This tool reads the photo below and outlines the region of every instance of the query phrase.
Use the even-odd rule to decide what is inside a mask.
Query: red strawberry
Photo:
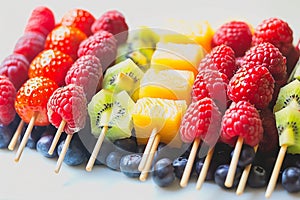
[[[38,56],[37,55],[30,65],[28,72],[29,79],[30,78],[41,76],[46,77],[55,81],[58,86],[62,86],[65,85],[65,77],[67,73],[67,72],[73,63],[73,62],[72,58],[68,55],[61,52],[57,50],[53,50],[49,49],[50,50],[46,50],[42,51]]]
[[[253,66],[242,65],[235,74],[229,82],[227,89],[227,94],[230,99],[235,102],[242,101],[240,100],[248,101],[256,106],[257,109],[262,109],[267,107],[272,99],[272,97],[274,90],[274,85],[275,81],[271,74],[267,68],[259,65]]]
[[[25,56],[21,55],[23,54],[18,54],[14,53],[4,58],[4,59],[0,65],[0,75],[3,75],[9,78],[9,79],[14,85],[17,91],[21,86],[28,78],[28,73],[29,63]]]
[[[5,125],[9,125],[14,119],[16,114],[14,106],[14,104],[16,96],[16,90],[13,84],[7,77],[3,76],[0,75],[0,124]]]
[[[51,124],[58,128],[62,120],[66,120],[66,124],[64,128],[64,132],[68,134],[72,134],[77,132],[85,126],[86,119],[87,113],[87,102],[83,88],[74,84],[69,84],[69,85],[56,89],[49,99],[47,106],[49,120]]]
[[[50,79],[45,77],[35,77],[27,80],[18,91],[16,96],[15,107],[16,111],[20,117],[25,123],[29,123],[30,120],[35,113],[38,113],[37,118],[34,125],[41,126],[45,126],[50,124],[47,114],[47,104],[48,100],[52,94],[58,87],[56,83]]]
[[[119,45],[126,42],[128,37],[128,26],[126,22],[125,18],[122,13],[116,10],[112,10],[105,12],[101,17],[94,22],[91,28],[94,34],[99,31],[102,30],[108,31],[114,35]]]
[[[242,21],[229,21],[217,29],[213,37],[212,42],[212,47],[218,46],[222,44],[224,44],[230,47],[234,50],[235,54],[236,58],[237,57],[243,56],[246,51],[250,48],[252,40],[252,34],[250,28],[248,24]]]
[[[221,131],[220,140],[230,145],[234,145],[239,135],[244,138],[244,143],[253,146],[257,145],[261,140],[263,136],[263,128],[261,119],[258,111],[252,104],[247,101],[242,101],[236,103],[234,101],[226,111],[222,119]]]
[[[287,76],[287,72],[286,59],[281,53],[277,47],[276,47],[272,44],[268,42],[263,42],[252,47],[248,50],[243,58],[242,64],[241,65],[245,64],[249,64],[249,66],[254,65],[260,65],[266,67],[270,72],[275,80],[276,81],[280,81],[286,78]]]
[[[95,17],[88,11],[83,9],[77,8],[73,9],[72,9],[65,13],[62,18],[60,23],[63,25],[67,26],[71,26],[75,27],[79,29],[87,35],[85,36],[89,36],[93,34],[91,30],[91,27],[95,20]]]
[[[75,84],[84,88],[88,103],[90,101],[92,97],[96,92],[99,82],[102,82],[103,76],[102,67],[100,61],[96,56],[90,55],[86,55],[80,57],[76,60],[68,71],[65,78],[65,83],[68,84]]]
[[[224,74],[229,78],[227,79],[231,79],[237,68],[235,61],[235,54],[233,50],[229,46],[222,44],[221,45],[214,47],[210,53],[206,54],[206,55],[201,61],[198,68],[198,72],[204,69],[208,69],[217,70]]]
[[[288,56],[287,55],[293,45],[293,32],[291,28],[289,27],[288,23],[278,18],[273,17],[264,20],[255,28],[253,38],[253,45],[256,45],[263,42],[269,42],[271,43],[278,48],[284,56]]]
[[[100,60],[103,70],[102,68],[103,73],[114,61],[116,57],[117,53],[117,42],[113,35],[110,33],[106,31],[99,31],[93,35],[89,37],[80,44],[78,51],[78,56],[80,57],[86,55],[94,55]]]
[[[30,63],[44,48],[45,42],[45,37],[39,33],[33,32],[26,32],[25,34],[20,37],[15,46],[13,51],[14,53],[23,54],[27,59]]]
[[[48,7],[42,6],[37,6],[32,12],[28,20],[25,30],[25,32],[34,32],[42,34],[45,38],[55,26],[55,18],[53,13]]]
[[[61,26],[58,26],[50,32],[46,39],[45,45],[45,49],[49,49],[58,50],[64,53],[69,55],[75,60],[78,58],[77,53],[80,43],[88,37],[82,32],[82,31],[77,28],[69,26],[65,26],[59,25]]]
[[[211,98],[206,97],[200,100],[191,103],[188,108],[182,119],[180,128],[181,138],[184,142],[190,143],[194,141],[194,139],[200,137],[204,141],[211,146],[215,145],[219,137],[219,132],[222,115],[218,108],[215,104]]]
[[[220,110],[224,112],[227,107],[227,95],[226,93],[227,89],[228,79],[226,75],[218,71],[214,70],[207,69],[205,70],[200,70],[198,74],[197,75],[192,88],[192,99],[193,101],[197,101],[202,99],[206,97],[209,97],[214,100],[214,101]]]

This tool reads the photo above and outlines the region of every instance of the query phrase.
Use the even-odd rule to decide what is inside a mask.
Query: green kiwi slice
[[[295,66],[288,79],[288,82],[290,82],[296,79],[300,80],[300,61],[299,59]]]
[[[294,106],[296,109],[300,109],[300,81],[296,79],[282,87],[279,92],[276,102],[273,108],[273,112],[276,112],[283,108],[288,107],[286,106],[290,105]]]
[[[288,106],[284,108],[276,112],[275,111],[275,116],[276,124],[279,136],[279,142],[280,146],[285,145],[289,146],[288,147],[287,152],[293,154],[300,153],[300,111],[291,106]]]

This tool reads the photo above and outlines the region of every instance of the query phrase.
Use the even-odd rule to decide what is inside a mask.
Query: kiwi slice
[[[283,108],[288,107],[286,106],[290,105],[298,109],[300,108],[300,81],[296,79],[282,87],[279,92],[276,102],[273,108],[273,112],[276,112]]]
[[[290,82],[296,79],[300,80],[300,61],[299,59],[295,66],[288,79],[288,82]]]
[[[276,124],[279,136],[279,142],[280,146],[285,145],[289,146],[288,147],[287,152],[293,154],[300,153],[300,111],[291,106],[288,106],[284,108],[276,112],[275,111],[275,116]]]
[[[116,93],[124,89],[125,90],[131,95],[136,89],[139,85],[140,79],[143,77],[144,73],[132,60],[128,58],[128,59],[114,65],[106,70],[103,80],[103,85],[101,86],[105,89],[112,91]],[[114,90],[117,88],[117,91]]]
[[[90,118],[91,130],[92,134],[98,137],[101,132],[101,130],[104,126],[108,126],[109,120],[111,115],[113,103],[113,94],[110,90],[102,89],[94,95],[88,105],[88,113]]]

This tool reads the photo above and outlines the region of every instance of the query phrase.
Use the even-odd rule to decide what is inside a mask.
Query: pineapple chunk
[[[151,134],[152,130],[156,128],[157,132],[161,137],[160,141],[173,146],[179,147],[182,143],[180,137],[179,131],[181,120],[187,108],[187,103],[183,100],[172,100],[157,98],[152,98],[146,97],[144,98],[138,99],[132,113],[132,117],[136,136],[138,144],[146,144]]]
[[[191,101],[191,94],[192,88],[194,81],[194,75],[191,71],[185,70],[175,70],[171,69],[167,70],[158,70],[150,68],[143,76],[140,82],[139,94],[139,98],[148,97],[168,99],[175,100],[185,100],[188,105]]]

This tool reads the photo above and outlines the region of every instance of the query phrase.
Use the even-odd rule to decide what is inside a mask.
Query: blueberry
[[[13,133],[11,129],[7,126],[0,125],[0,148],[7,148],[13,135]]]
[[[254,147],[252,147],[248,145],[244,144],[242,148],[238,162],[238,166],[243,167],[247,166],[247,165],[252,163],[254,161],[255,155],[256,154],[253,148]],[[231,153],[231,157],[232,157],[234,150]]]
[[[186,165],[188,160],[187,158],[181,156],[177,158],[173,161],[172,165],[173,164],[175,176],[180,179],[182,176]]]
[[[143,153],[145,150],[146,145],[144,144],[140,144],[142,145],[138,145],[136,151],[136,153]]]
[[[107,167],[108,167],[113,170],[120,170],[120,161],[122,157],[122,153],[121,153],[118,151],[112,151],[114,152],[110,152],[106,158],[106,163]]]
[[[254,188],[260,188],[266,186],[267,182],[267,173],[265,169],[261,166],[257,165],[253,165],[250,172],[247,182],[248,186]]]
[[[87,157],[86,156],[85,150],[82,145],[82,144],[78,138],[74,135],[72,140],[71,141],[68,149],[65,156],[64,161],[67,165],[74,166],[79,165],[86,161]],[[65,143],[65,140],[64,140],[60,142],[57,148],[57,152],[59,156]]]
[[[290,193],[300,192],[300,168],[294,167],[289,167],[285,169],[282,174],[282,185],[284,189]]]
[[[240,179],[242,170],[241,169],[240,167],[237,167],[235,175],[234,180],[232,187],[229,188],[225,186],[225,180],[227,176],[229,169],[229,165],[221,165],[216,169],[215,173],[214,178],[215,183],[221,187],[222,188],[227,189],[231,189],[236,187],[237,186]]]
[[[138,167],[140,163],[142,156],[141,158],[141,154],[137,153],[131,153],[133,154],[123,155],[120,161],[120,171],[127,176],[133,178],[139,177],[141,173],[138,169]]]
[[[211,162],[207,172],[205,180],[210,181],[208,180],[213,180],[214,178],[214,174],[217,167],[213,162]],[[201,159],[195,162],[194,167],[195,167],[195,171],[198,177],[202,169],[204,162],[205,158],[202,159]]]
[[[136,144],[135,138],[131,137],[132,138],[117,139],[119,140],[114,141],[114,144],[119,148],[125,151],[132,153],[136,152],[137,146],[137,142]]]
[[[45,135],[41,137],[38,141],[36,145],[36,147],[37,151],[43,155],[44,156],[48,158],[52,158],[57,157],[57,151],[54,151],[52,155],[51,156],[48,152],[52,143],[54,136],[52,135]]]
[[[159,186],[162,187],[166,187],[172,184],[175,180],[174,168],[172,164],[172,160],[171,160],[168,158],[162,158],[155,163],[152,175],[152,178],[154,182],[155,183]]]
[[[37,142],[40,138],[46,129],[46,126],[34,126],[31,133],[30,134],[28,140],[26,144],[26,148],[27,147],[31,149],[36,149],[36,144]],[[27,128],[28,124],[26,124],[23,129],[23,131],[21,135],[20,140],[22,140],[25,132]]]

